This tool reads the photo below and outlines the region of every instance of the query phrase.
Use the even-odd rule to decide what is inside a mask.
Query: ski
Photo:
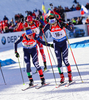
[[[51,83],[46,83],[43,85],[41,85],[34,88],[39,89],[46,86],[50,84]]]
[[[68,86],[73,84],[74,83],[76,82],[74,81],[70,82],[69,82],[64,86],[67,87],[68,87]]]
[[[60,83],[60,84],[56,86],[56,88],[60,88],[59,87],[64,85],[68,82],[63,82],[65,83]]]
[[[32,86],[28,86],[27,88],[22,89],[22,91],[24,91],[28,89],[36,87],[38,84],[36,84]]]

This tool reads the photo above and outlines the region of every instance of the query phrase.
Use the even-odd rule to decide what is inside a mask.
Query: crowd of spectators
[[[32,19],[37,19],[38,20],[44,25],[48,23],[48,19],[46,15],[46,17],[43,17],[43,14],[40,10],[36,9],[32,11],[25,11],[26,15],[26,16],[25,16],[21,14],[17,14],[13,17],[15,18],[13,18],[9,21],[8,17],[5,15],[2,21],[0,21],[0,33],[6,33],[11,32],[24,31],[24,23],[26,22],[27,16],[32,15],[31,16],[34,18]],[[81,8],[81,6],[78,1],[77,3],[77,0],[74,0],[75,5],[74,3],[70,8],[67,7],[63,8],[62,6],[54,7],[54,11],[56,12],[61,16],[62,20],[66,21],[65,20],[64,12],[75,11],[76,10],[80,10]],[[76,17],[78,18],[74,18],[71,20],[74,25],[80,24],[84,24],[82,22],[83,17]],[[88,2],[85,6],[88,10],[89,8],[89,4]],[[86,21],[86,24],[89,24],[89,16]],[[49,7],[47,12],[51,9]]]

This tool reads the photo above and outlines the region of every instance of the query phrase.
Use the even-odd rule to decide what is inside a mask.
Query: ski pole
[[[23,70],[25,73],[25,65],[24,58],[24,54],[23,56]]]
[[[23,83],[23,85],[25,85],[23,76],[20,63],[19,59],[18,57],[18,61],[20,70]]]
[[[69,41],[68,37],[65,30],[64,29],[67,39],[70,49],[71,53],[73,58],[78,72],[81,80],[83,82],[81,75],[76,62],[72,49],[70,44]]]
[[[55,76],[53,68],[51,59],[48,48],[46,46],[48,54],[51,66],[54,78],[55,82],[56,86],[57,84],[56,77]],[[46,42],[47,42],[44,34],[44,30],[43,33],[43,34],[45,41]]]
[[[3,79],[3,80],[6,86],[6,83],[3,73],[1,66],[1,62],[0,64],[0,68]]]
[[[55,63],[56,66],[56,62],[53,56],[51,49],[49,47],[50,52]],[[47,43],[47,40],[44,34],[43,32],[43,34],[44,38]]]

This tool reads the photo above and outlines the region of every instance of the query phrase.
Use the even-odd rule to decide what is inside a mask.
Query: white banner
[[[20,36],[21,36],[22,33],[24,33],[24,31],[22,32],[18,32],[8,33],[0,34],[0,49],[5,48],[7,48],[13,46],[16,39]],[[20,43],[19,45],[21,45]]]
[[[71,19],[75,17],[81,17],[83,15],[80,14],[80,10],[76,11],[70,11],[65,13],[66,19]],[[85,14],[85,16],[89,16],[89,11],[88,9],[88,13]]]

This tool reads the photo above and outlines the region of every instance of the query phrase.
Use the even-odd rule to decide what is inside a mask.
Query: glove
[[[54,45],[52,44],[50,44],[50,47],[54,48]]]
[[[18,52],[15,52],[15,55],[17,58],[20,57]]]
[[[41,25],[40,23],[39,28],[42,29],[43,27],[42,23]]]

